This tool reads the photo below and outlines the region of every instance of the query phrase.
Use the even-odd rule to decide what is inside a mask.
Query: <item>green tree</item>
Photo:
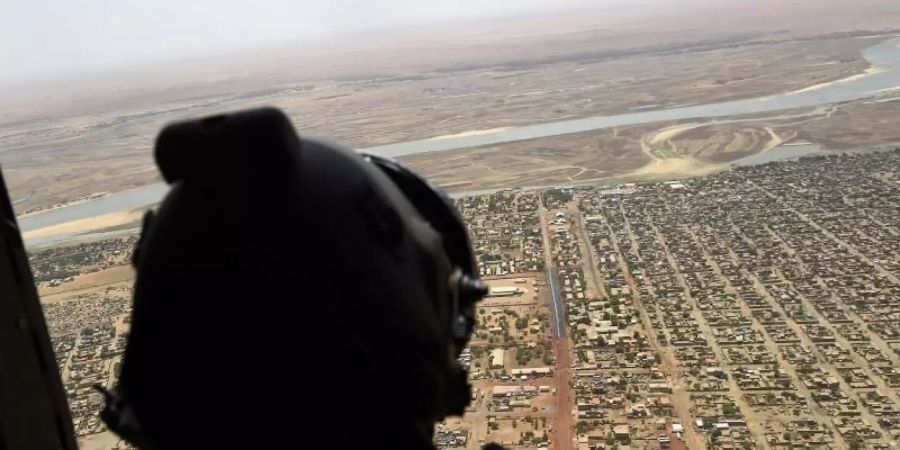
[[[528,327],[528,320],[523,317],[521,318],[516,319],[515,325],[517,330],[522,330]]]
[[[578,434],[583,434],[587,433],[588,429],[588,424],[586,421],[580,420],[576,425],[576,430]]]
[[[725,416],[730,415],[737,414],[739,411],[738,407],[733,403],[726,403],[722,405],[722,412]]]

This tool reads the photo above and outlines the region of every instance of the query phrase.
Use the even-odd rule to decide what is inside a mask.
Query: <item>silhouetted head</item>
[[[286,117],[276,109],[262,109],[169,125],[157,138],[156,160],[171,189],[155,213],[145,223],[135,261],[137,269],[132,326],[118,387],[103,417],[116,432],[149,448],[240,446],[263,448],[270,444],[350,446],[374,445],[429,446],[433,424],[447,415],[461,415],[470,397],[465,371],[455,361],[472,332],[474,303],[486,293],[475,275],[470,245],[461,218],[446,198],[429,184],[392,161],[358,154],[317,140],[297,137]]]

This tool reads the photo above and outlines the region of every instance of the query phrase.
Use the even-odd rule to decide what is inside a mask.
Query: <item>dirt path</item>
[[[571,389],[571,362],[570,345],[568,336],[564,336],[557,340],[556,346],[557,354],[555,376],[555,381],[557,389],[557,409],[555,413],[556,425],[554,429],[555,437],[552,448],[559,450],[569,450],[574,448],[574,421],[572,412],[573,408],[573,399]]]
[[[602,298],[606,296],[605,290],[602,285],[601,276],[598,271],[593,248],[587,236],[584,224],[584,219],[583,215],[574,202],[567,205],[567,212],[573,217],[572,226],[577,238],[580,252],[583,256],[584,274],[587,286],[589,290],[587,295],[591,298]]]

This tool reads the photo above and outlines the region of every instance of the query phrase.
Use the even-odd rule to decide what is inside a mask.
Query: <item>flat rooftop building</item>
[[[490,354],[491,358],[491,368],[503,368],[504,364],[505,350],[503,349],[493,349]]]
[[[490,297],[500,297],[518,295],[523,292],[521,288],[517,287],[498,287],[494,288],[490,288],[489,292],[487,296]]]

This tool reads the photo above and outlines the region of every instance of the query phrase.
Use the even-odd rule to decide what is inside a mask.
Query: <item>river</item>
[[[363,150],[393,157],[422,153],[443,151],[554,136],[630,125],[700,118],[711,118],[759,113],[845,102],[871,97],[892,89],[900,89],[900,38],[892,38],[864,50],[864,56],[876,70],[872,70],[866,75],[854,77],[813,89],[809,89],[748,99],[699,105],[584,118],[502,129],[490,133],[404,142],[367,148]],[[158,202],[168,189],[163,183],[157,183],[142,187],[114,193],[102,198],[27,216],[18,220],[21,230],[27,231],[76,220],[119,211],[144,207]]]
[[[796,159],[807,155],[834,154],[812,143],[802,145],[784,145],[736,160],[729,164],[736,166],[744,166],[764,164],[769,162]],[[139,188],[121,192],[125,195],[109,196],[108,202],[103,202],[104,199],[96,200],[99,204],[93,209],[99,215],[123,210],[122,206],[131,204],[134,200],[132,196],[136,195],[140,197],[139,202],[147,202],[141,206],[147,206],[157,203],[169,188],[161,182],[153,185],[153,189]],[[67,232],[45,237],[26,239],[25,244],[32,249],[51,246],[59,243],[82,239],[91,241],[101,239],[106,239],[134,233],[136,229],[120,229],[112,231],[86,232]],[[511,188],[488,189],[449,193],[450,197],[455,198],[479,195],[484,195],[511,190]],[[515,190],[526,190],[549,189],[556,187],[576,187],[580,184],[530,185]]]

